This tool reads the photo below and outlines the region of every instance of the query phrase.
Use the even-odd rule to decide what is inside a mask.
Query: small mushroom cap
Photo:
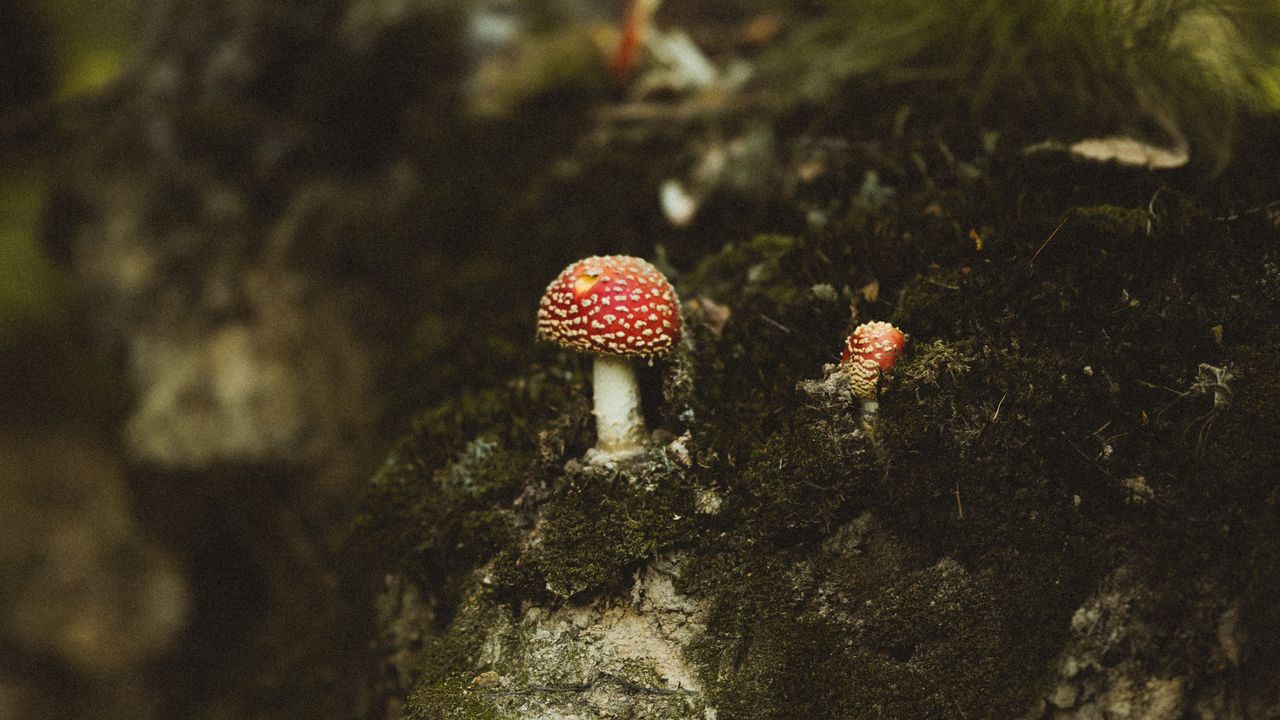
[[[847,340],[841,359],[841,365],[850,379],[854,394],[865,400],[875,399],[881,378],[887,378],[889,371],[897,362],[908,337],[900,330],[887,322],[873,321],[858,326]]]
[[[657,268],[642,259],[628,256],[593,256],[570,265],[549,285],[540,303],[537,319],[538,337],[555,341],[568,348],[604,354],[647,357],[664,354],[680,339],[682,329],[679,301],[672,286]]]

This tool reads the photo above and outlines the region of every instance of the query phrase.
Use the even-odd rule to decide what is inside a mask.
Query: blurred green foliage
[[[78,351],[83,345],[70,305],[72,291],[70,275],[45,254],[41,244],[50,187],[54,183],[59,148],[37,138],[34,143],[22,138],[13,147],[0,147],[0,294],[0,362],[5,382],[0,385],[16,418],[27,424],[43,416],[54,407],[73,407],[77,416],[98,413],[114,385],[105,381],[96,359]],[[134,46],[139,4],[136,0],[89,3],[72,0],[0,0],[0,111],[0,138],[20,127],[49,102],[94,91],[119,77]]]
[[[119,76],[133,47],[141,5],[137,0],[111,0],[107,2],[82,2],[78,0],[40,0],[31,4],[42,29],[55,72],[57,94],[64,97],[91,90],[107,83]]]
[[[0,275],[0,347],[18,339],[13,335],[24,325],[33,321],[49,321],[69,289],[69,279],[39,252],[38,231],[43,210],[47,182],[36,173],[15,173],[0,179],[0,259],[5,270]]]
[[[88,3],[71,0],[42,0],[38,2],[4,1],[0,8],[7,20],[0,41],[0,89],[4,98],[0,110],[18,113],[51,96],[65,97],[97,88],[119,76],[135,36],[134,23],[140,4],[134,0]],[[19,340],[19,329],[32,323],[49,323],[68,296],[69,282],[41,252],[39,241],[49,180],[46,160],[39,149],[24,157],[9,154],[0,169],[0,296],[0,347]]]
[[[930,0],[871,0],[855,3],[829,1],[804,4],[817,14],[774,51],[770,78],[801,78],[779,99],[804,105],[829,105],[834,116],[851,103],[858,107],[873,102],[867,91],[930,90],[943,105],[954,100],[988,125],[1021,126],[1033,136],[1076,137],[1147,131],[1165,135],[1170,142],[1185,138],[1208,166],[1219,167],[1229,158],[1237,117],[1246,112],[1269,112],[1280,108],[1280,3],[1269,0],[1055,0],[1030,4],[1016,0],[963,0],[943,3]]]

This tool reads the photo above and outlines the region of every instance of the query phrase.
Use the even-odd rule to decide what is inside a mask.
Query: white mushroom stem
[[[596,354],[593,365],[593,397],[597,428],[597,458],[605,460],[635,453],[642,449],[645,427],[640,402],[639,386],[632,363],[628,358]]]

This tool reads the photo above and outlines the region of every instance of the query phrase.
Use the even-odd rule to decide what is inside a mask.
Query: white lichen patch
[[[479,693],[499,716],[527,720],[620,717],[675,720],[714,717],[714,709],[708,707],[694,669],[685,659],[684,648],[704,626],[705,608],[697,601],[676,591],[673,581],[680,571],[678,558],[654,562],[638,572],[629,600],[604,599],[582,606],[566,605],[558,608],[530,607],[514,620],[490,626],[475,666]]]
[[[816,379],[805,379],[797,382],[797,390],[821,406],[839,407],[851,404],[855,399],[849,377],[842,366],[837,364],[826,364],[823,368],[824,374],[822,378]]]
[[[477,475],[483,473],[485,464],[499,447],[495,441],[482,437],[471,440],[467,445],[456,457],[455,461],[436,473],[435,480],[443,487],[471,488]]]

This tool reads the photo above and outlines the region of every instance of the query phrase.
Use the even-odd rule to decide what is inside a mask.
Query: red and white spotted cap
[[[876,399],[880,379],[888,377],[889,370],[896,364],[908,337],[900,330],[887,322],[873,321],[858,326],[848,338],[841,359],[841,363],[852,384],[854,394],[865,400]]]
[[[674,290],[663,274],[651,264],[639,258],[627,256],[594,256],[570,265],[549,285],[541,301],[537,317],[537,329],[540,337],[555,341],[568,348],[603,354],[646,357],[664,354],[680,340],[682,328],[679,302]]]

